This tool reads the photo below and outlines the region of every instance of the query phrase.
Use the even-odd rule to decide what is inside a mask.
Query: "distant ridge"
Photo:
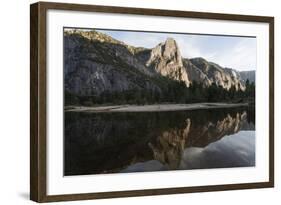
[[[247,79],[248,79],[250,83],[255,83],[255,74],[256,74],[254,70],[250,70],[252,71],[241,71],[240,74],[241,78],[245,83]]]
[[[64,30],[64,57],[65,55],[64,67],[65,90],[69,93],[81,96],[99,96],[103,93],[107,93],[120,92],[134,90],[145,90],[151,92],[161,93],[164,89],[168,89],[166,85],[171,81],[176,81],[183,82],[188,88],[195,82],[201,84],[206,88],[214,84],[221,87],[226,90],[233,88],[237,91],[239,90],[244,91],[245,87],[246,78],[254,82],[255,71],[239,72],[231,68],[224,68],[217,64],[202,58],[197,58],[189,59],[181,57],[181,52],[175,40],[171,38],[167,38],[165,42],[160,43],[151,49],[131,46],[126,44],[98,31],[68,30]]]

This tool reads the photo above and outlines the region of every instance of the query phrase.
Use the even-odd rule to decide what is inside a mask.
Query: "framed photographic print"
[[[274,21],[273,17],[132,8],[39,2],[31,5],[30,32],[31,91],[30,185],[31,201],[44,202],[183,193],[274,187]]]

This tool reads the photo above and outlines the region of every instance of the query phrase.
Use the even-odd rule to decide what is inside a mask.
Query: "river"
[[[216,168],[244,167],[255,166],[255,114],[254,110],[247,107],[239,108],[227,108],[186,111],[156,112],[112,112],[106,113],[78,112],[65,112],[64,117],[64,176],[74,175],[139,172],[151,171],[182,170]]]

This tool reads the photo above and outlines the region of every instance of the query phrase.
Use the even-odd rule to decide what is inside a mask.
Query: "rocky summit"
[[[93,30],[89,31],[77,30],[64,30],[64,75],[65,91],[74,95],[81,96],[98,96],[104,93],[120,92],[134,90],[143,90],[161,93],[167,82],[178,81],[183,82],[188,88],[195,82],[202,84],[205,88],[214,84],[227,90],[232,89],[245,91],[245,79],[242,79],[239,72],[230,68],[224,68],[219,65],[201,58],[186,59],[182,57],[179,47],[174,39],[170,38],[151,49],[131,46],[126,44],[100,32]]]
[[[184,66],[183,67],[183,62],[181,54],[178,46],[175,40],[171,38],[169,38],[163,43],[159,43],[156,47],[151,49],[151,50],[143,52],[138,52],[137,57],[140,61],[144,63],[146,67],[160,75],[165,76],[171,79],[185,82],[186,86],[188,87],[191,83],[188,77],[188,74]]]

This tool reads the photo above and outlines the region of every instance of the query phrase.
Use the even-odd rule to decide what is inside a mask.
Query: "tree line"
[[[89,106],[99,104],[145,104],[168,103],[185,103],[208,102],[246,102],[255,103],[255,84],[252,82],[251,84],[248,79],[245,84],[245,91],[237,90],[233,87],[228,90],[224,88],[213,83],[208,87],[204,87],[201,83],[193,82],[190,87],[186,87],[185,83],[182,81],[168,81],[164,89],[158,90],[135,89],[118,92],[110,92],[106,91],[102,93],[98,96],[77,96],[65,91],[65,105],[85,105]]]

